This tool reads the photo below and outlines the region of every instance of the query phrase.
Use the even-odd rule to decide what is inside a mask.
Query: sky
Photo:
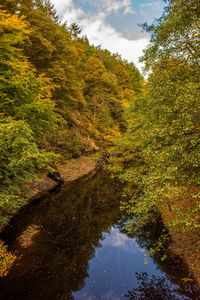
[[[66,21],[68,26],[75,21],[82,29],[82,35],[86,35],[91,43],[96,46],[101,45],[102,49],[107,49],[113,53],[117,53],[130,62],[133,62],[141,70],[142,65],[138,62],[138,58],[142,55],[143,51],[147,46],[150,38],[149,34],[142,32],[140,27],[137,25],[146,22],[150,24],[157,18],[161,16],[164,5],[163,0],[52,0],[51,2],[53,3],[60,17],[62,22]]]

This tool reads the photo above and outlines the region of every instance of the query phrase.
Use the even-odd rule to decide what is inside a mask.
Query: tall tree
[[[16,15],[11,15],[0,10],[0,25],[1,29],[0,44],[0,102],[1,112],[0,135],[0,177],[1,181],[0,206],[0,213],[1,215],[0,222],[5,222],[2,216],[7,209],[13,208],[21,203],[20,196],[22,187],[20,184],[29,180],[31,176],[37,173],[37,169],[46,167],[49,163],[55,159],[55,155],[42,150],[44,139],[48,132],[55,130],[59,121],[59,117],[54,111],[54,104],[50,99],[50,95],[52,87],[44,76],[36,76],[34,69],[23,55],[21,47],[25,42],[28,33],[27,24],[20,18]]]
[[[165,59],[174,56],[183,58],[190,62],[199,66],[200,62],[200,26],[199,22],[200,14],[200,4],[198,0],[169,0],[162,17],[154,22],[156,23],[149,26],[145,23],[143,26],[143,29],[151,33],[151,42],[142,59],[141,60],[146,62],[146,68],[151,67],[162,58]]]

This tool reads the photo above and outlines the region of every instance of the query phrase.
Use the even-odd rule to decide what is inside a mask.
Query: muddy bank
[[[86,157],[81,157],[76,159],[71,159],[67,161],[63,164],[57,165],[57,170],[60,175],[60,177],[64,183],[71,182],[80,178],[88,174],[93,171],[99,166],[99,162],[96,160],[94,156],[90,156],[88,157],[84,156]],[[60,182],[56,181],[49,177],[47,173],[41,175],[41,181],[39,182],[35,182],[31,183],[30,188],[34,190],[30,197],[26,200],[29,201],[33,199],[39,197],[45,193],[49,191],[50,191],[60,184]]]
[[[57,165],[57,172],[60,174],[61,182],[56,181],[50,178],[47,173],[43,173],[40,177],[40,181],[31,182],[29,185],[30,189],[32,189],[32,192],[30,196],[26,198],[26,202],[25,205],[42,196],[51,191],[63,183],[66,183],[74,181],[82,177],[99,168],[103,164],[103,160],[94,155],[95,156],[85,156],[75,159],[71,159],[62,164]],[[21,206],[20,208],[10,212],[6,217],[10,220],[20,212]],[[8,225],[7,223],[5,226],[0,226],[0,232]]]

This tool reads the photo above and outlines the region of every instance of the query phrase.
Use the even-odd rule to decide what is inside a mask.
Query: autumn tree
[[[7,275],[9,270],[12,266],[14,262],[16,257],[9,252],[7,252],[7,248],[0,240],[0,277],[3,277]]]
[[[8,14],[0,10],[0,26],[1,30],[0,43],[0,64],[1,68],[0,79],[0,102],[1,112],[0,135],[0,165],[1,191],[0,195],[1,213],[1,223],[5,221],[3,216],[5,211],[12,209],[21,204],[21,188],[20,183],[28,181],[38,168],[44,168],[55,158],[55,154],[46,152],[42,148],[45,137],[50,131],[55,130],[60,119],[54,111],[54,105],[50,99],[50,95],[52,87],[44,76],[36,76],[34,69],[27,60],[22,53],[21,46],[25,42],[28,32],[27,25],[22,19],[15,15]]]

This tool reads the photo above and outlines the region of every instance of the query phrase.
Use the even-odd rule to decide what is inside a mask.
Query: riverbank
[[[170,248],[173,255],[178,255],[176,256],[181,257],[187,266],[190,274],[196,281],[199,287],[200,285],[200,237],[200,231],[199,227],[194,230],[180,230],[180,225],[172,226],[168,225],[174,221],[172,220],[182,218],[176,212],[176,210],[170,210],[168,205],[162,205],[160,211],[162,218],[163,222],[167,227],[169,231],[171,238]],[[182,198],[178,203],[174,204],[174,207],[178,210],[189,207],[192,208],[192,203],[186,199]],[[191,278],[182,278],[183,282],[191,281]]]
[[[70,159],[63,163],[56,166],[59,176],[62,180],[60,182],[54,180],[49,177],[47,172],[40,174],[40,181],[34,181],[29,184],[29,187],[32,191],[30,195],[25,199],[25,203],[23,207],[29,204],[29,203],[51,191],[61,184],[68,183],[76,180],[92,172],[99,168],[102,163],[100,154],[96,154],[88,156],[83,156],[79,158],[75,159]],[[9,212],[6,217],[9,220],[7,224],[0,226],[0,232],[8,225],[12,218],[17,215],[20,211],[22,207]]]
[[[98,158],[97,154],[92,156],[83,156],[79,158],[75,159],[71,159],[62,164],[58,164],[56,167],[61,179],[62,183],[66,183],[71,182],[80,178],[88,174],[93,171],[99,166],[99,162],[100,156]],[[41,181],[33,182],[30,184],[30,188],[34,190],[29,198],[27,198],[27,202],[31,201],[31,200],[39,197],[45,193],[50,191],[60,184],[60,182],[54,180],[48,176],[48,173],[43,173],[45,174],[41,174]]]

